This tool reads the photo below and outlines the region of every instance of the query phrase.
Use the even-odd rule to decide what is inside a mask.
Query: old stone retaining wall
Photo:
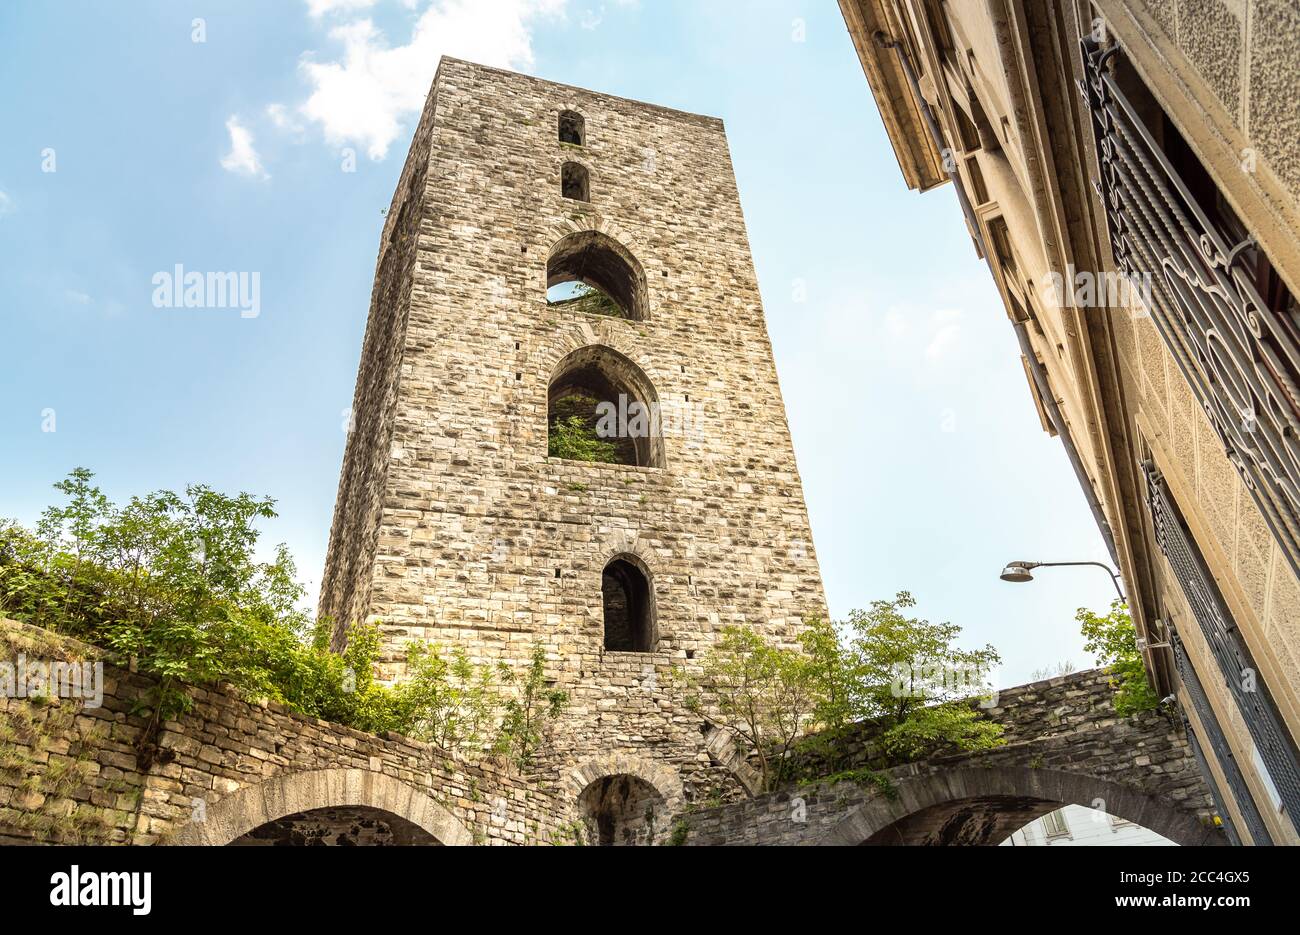
[[[1148,712],[1123,719],[1114,713],[1109,676],[1102,670],[1091,670],[1001,691],[987,715],[1005,726],[1005,745],[983,753],[948,756],[878,771],[874,780],[864,772],[881,766],[879,752],[869,741],[869,725],[847,736],[835,763],[810,761],[803,765],[808,776],[863,768],[858,780],[796,786],[741,802],[679,815],[678,838],[689,844],[832,844],[885,843],[878,835],[897,834],[894,843],[995,844],[1032,819],[1067,804],[1078,804],[1137,822],[1180,843],[1223,843],[1206,787],[1180,727],[1162,713]]]
[[[567,843],[571,836],[550,792],[540,784],[494,763],[462,763],[423,743],[395,734],[376,736],[292,712],[279,704],[245,702],[227,687],[193,690],[193,711],[162,726],[157,760],[145,771],[138,765],[136,746],[148,722],[141,708],[151,681],[107,660],[96,648],[12,621],[0,622],[0,659],[103,661],[103,701],[99,707],[85,707],[80,700],[0,697],[0,844],[87,841],[101,843],[226,843],[266,822],[318,807],[359,806],[381,809],[419,826],[445,844],[489,843],[494,844]]]

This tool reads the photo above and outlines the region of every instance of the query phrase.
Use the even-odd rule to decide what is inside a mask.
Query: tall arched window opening
[[[563,164],[561,177],[563,198],[571,199],[586,202],[590,200],[590,181],[588,169],[578,162],[567,162]]]
[[[658,397],[646,374],[630,359],[605,345],[590,345],[571,352],[561,361],[552,375],[548,391],[548,457],[570,460],[649,467],[664,467],[663,436]]]
[[[655,647],[653,596],[648,574],[640,562],[627,557],[616,557],[607,564],[602,573],[602,587],[604,630],[604,649],[609,652],[652,652]]]
[[[547,298],[550,305],[588,313],[606,315],[640,321],[647,317],[647,288],[644,270],[633,254],[611,237],[599,231],[588,230],[575,232],[564,237],[553,246],[547,264]]]

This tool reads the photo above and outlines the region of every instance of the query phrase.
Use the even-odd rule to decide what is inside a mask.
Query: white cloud
[[[282,129],[290,128],[292,120],[283,104],[277,103],[272,103],[266,107],[266,114],[276,126]]]
[[[302,142],[307,129],[294,113],[282,104],[267,104],[266,109],[266,117],[278,130],[282,130],[298,143]]]
[[[933,312],[929,325],[929,339],[924,351],[925,358],[932,363],[937,363],[947,356],[951,348],[956,345],[960,337],[962,312],[960,309],[941,309]]]
[[[299,67],[313,90],[300,109],[305,118],[320,125],[328,141],[335,144],[350,142],[362,144],[372,159],[382,159],[403,129],[403,121],[421,110],[442,53],[489,65],[522,70],[532,65],[531,25],[537,17],[559,13],[567,0],[436,0],[418,17],[407,45],[391,46],[368,17],[334,26],[329,35],[344,46],[340,60],[320,62],[306,54]]]
[[[268,177],[253,146],[253,138],[251,132],[241,124],[236,116],[232,115],[225,124],[230,136],[231,151],[221,158],[221,166],[228,171],[263,178]]]
[[[375,0],[306,0],[309,13],[313,18],[319,18],[327,13],[342,12],[349,12],[373,6]]]
[[[92,303],[92,297],[86,293],[71,289],[65,290],[65,296],[69,301],[79,305],[88,305]]]
[[[3,216],[14,211],[14,204],[12,198],[4,191],[0,189],[0,216]]]

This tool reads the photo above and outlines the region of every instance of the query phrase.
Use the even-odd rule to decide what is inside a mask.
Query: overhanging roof
[[[909,188],[925,191],[950,180],[943,168],[941,156],[931,139],[917,102],[894,50],[880,46],[874,38],[877,31],[891,38],[898,38],[900,33],[880,0],[839,0],[841,10],[881,115],[898,162]]]

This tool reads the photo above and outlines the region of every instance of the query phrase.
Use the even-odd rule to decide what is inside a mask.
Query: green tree
[[[545,652],[541,646],[535,646],[528,665],[521,675],[504,662],[499,666],[500,680],[507,692],[494,746],[494,751],[509,758],[522,772],[531,769],[549,742],[553,725],[567,707],[568,697],[564,691],[554,688],[545,677]]]
[[[447,751],[473,756],[483,753],[502,701],[497,693],[492,667],[475,665],[463,648],[458,647],[449,653],[441,651],[438,646],[415,641],[406,647],[407,665],[406,680],[399,688],[407,733]]]
[[[1100,615],[1081,607],[1074,618],[1081,624],[1081,632],[1086,641],[1085,649],[1096,656],[1098,665],[1106,666],[1111,676],[1111,685],[1116,691],[1113,702],[1116,713],[1124,717],[1143,711],[1154,710],[1159,706],[1159,697],[1149,682],[1143,658],[1137,647],[1135,628],[1125,603],[1117,599],[1112,601],[1108,614]]]
[[[893,600],[875,600],[867,610],[854,610],[838,629],[814,622],[804,634],[804,647],[816,664],[823,689],[816,720],[828,730],[827,744],[850,724],[869,721],[880,727],[879,743],[893,757],[909,760],[945,752],[986,749],[1000,742],[1001,726],[979,716],[966,700],[992,690],[987,678],[1001,658],[991,645],[968,651],[955,646],[962,628],[950,623],[934,623],[905,614],[916,602],[909,592],[899,592]]]
[[[140,671],[154,677],[157,687],[140,752],[147,762],[160,723],[189,709],[188,686],[227,681],[248,696],[278,700],[309,714],[339,719],[359,715],[363,705],[384,707],[370,677],[378,635],[354,629],[349,650],[341,658],[327,651],[327,620],[314,625],[298,605],[304,593],[286,547],[277,545],[269,562],[255,559],[259,522],[275,517],[272,500],[243,493],[229,497],[200,484],[188,487],[183,495],[164,490],[133,498],[118,508],[94,485],[92,472],[80,467],[55,486],[66,502],[46,509],[33,533],[12,522],[0,528],[0,612],[113,650],[132,659]]]
[[[894,760],[907,761],[943,753],[987,749],[1001,744],[1002,726],[981,716],[969,700],[989,690],[988,674],[1001,659],[991,646],[968,651],[955,646],[961,628],[950,623],[935,624],[905,614],[916,602],[906,591],[891,600],[873,602],[867,610],[854,610],[840,626],[819,619],[806,622],[799,649],[774,647],[750,628],[729,628],[703,658],[699,690],[688,702],[744,743],[755,759],[766,789],[786,779],[792,750],[809,741],[825,759],[835,761],[838,743],[849,728],[868,722],[883,751]],[[803,737],[811,727],[819,731],[813,739]]]
[[[576,309],[586,313],[617,317],[625,317],[624,311],[617,303],[601,290],[579,281],[575,286],[569,301],[573,302]]]
[[[347,631],[342,652],[330,651],[335,622],[325,618],[313,621],[299,605],[304,592],[286,547],[277,545],[269,562],[255,559],[260,522],[275,517],[272,500],[243,493],[230,497],[197,484],[181,495],[166,490],[134,498],[119,509],[93,483],[93,473],[80,468],[55,485],[66,501],[45,511],[35,532],[11,522],[0,524],[0,613],[109,648],[129,658],[157,682],[139,752],[142,764],[153,760],[160,723],[190,708],[189,687],[228,682],[247,698],[275,700],[297,711],[371,732],[395,731],[427,741],[448,752],[472,757],[491,751],[508,757],[523,769],[535,762],[568,698],[544,679],[544,651],[536,647],[525,671],[474,664],[463,650],[444,651],[419,641],[408,646],[406,678],[397,686],[385,686],[374,677],[382,643],[377,626],[353,624]]]
[[[826,692],[822,676],[812,659],[797,649],[774,646],[749,627],[725,627],[720,640],[702,657],[702,674],[686,705],[739,740],[754,754],[763,789],[772,790],[782,781],[790,752],[811,721]]]

